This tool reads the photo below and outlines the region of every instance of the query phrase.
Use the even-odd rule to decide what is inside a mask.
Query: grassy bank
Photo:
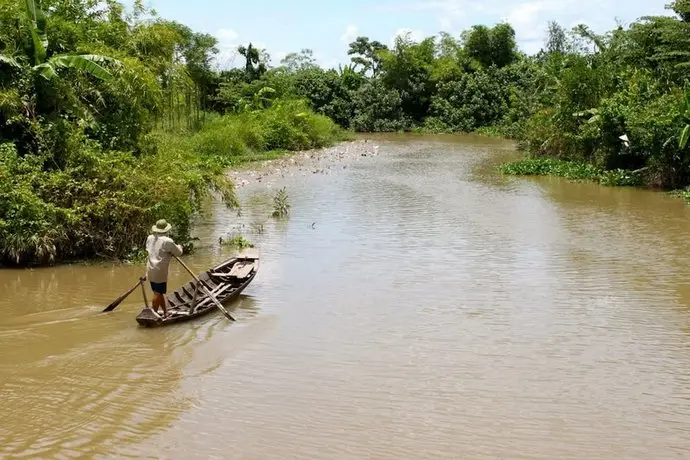
[[[332,120],[311,110],[304,100],[276,100],[270,108],[222,116],[212,114],[201,129],[191,135],[165,134],[159,135],[158,141],[168,149],[180,148],[194,152],[202,158],[212,158],[227,166],[235,166],[250,161],[277,158],[287,152],[318,148],[328,146],[339,140],[349,139],[347,132],[338,127]]]
[[[21,156],[12,142],[0,144],[0,261],[6,265],[32,265],[79,259],[132,257],[141,252],[143,243],[152,223],[162,217],[174,224],[174,237],[189,248],[192,216],[200,212],[202,203],[215,192],[230,207],[238,206],[232,183],[226,178],[225,169],[229,165],[277,156],[286,151],[326,146],[343,137],[343,132],[330,120],[314,113],[300,101],[277,101],[271,108],[233,115],[212,117],[198,130],[173,133],[153,132],[144,139],[142,151],[136,155],[130,152],[105,150],[100,144],[74,132],[70,136],[71,149],[63,167],[47,168],[41,156]]]
[[[646,181],[641,172],[622,170],[603,170],[587,163],[560,160],[549,158],[525,158],[517,161],[502,164],[497,169],[504,174],[519,176],[546,176],[561,177],[576,181],[591,181],[606,186],[630,186],[645,187]],[[673,190],[667,192],[672,196],[683,199],[690,204],[690,187]]]

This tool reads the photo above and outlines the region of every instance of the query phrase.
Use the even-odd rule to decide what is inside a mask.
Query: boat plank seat
[[[200,279],[202,285],[206,287],[209,291],[213,291],[215,289],[219,286],[219,283],[216,283],[211,280],[207,281],[202,280]],[[202,292],[203,294],[203,290],[199,290]]]
[[[189,282],[188,284],[181,286],[182,290],[191,298],[192,298],[196,289],[196,283],[194,282]],[[198,291],[201,292],[201,290]]]
[[[233,286],[225,284],[218,287],[213,290],[208,289],[213,295],[217,297],[220,293],[224,292],[228,288]],[[200,305],[206,301],[204,300],[210,300],[204,292],[200,290],[197,296],[197,305]],[[191,307],[193,299],[193,294],[190,297],[177,305],[180,308],[187,308]]]
[[[212,275],[223,278],[231,277],[235,277],[240,279],[245,278],[250,274],[254,266],[253,264],[237,263],[239,264],[234,265],[232,269],[229,273],[225,272],[213,272]]]
[[[222,299],[221,295],[233,286],[226,284],[211,293],[220,301]],[[196,307],[197,309],[202,306],[205,306],[206,304],[213,303],[209,297],[205,296],[203,299],[199,300]],[[189,302],[189,308],[191,308],[191,302]]]

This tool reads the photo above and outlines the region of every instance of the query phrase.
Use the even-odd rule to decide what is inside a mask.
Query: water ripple
[[[213,204],[214,220],[199,222],[202,250],[189,262],[198,272],[229,253],[214,243],[236,225],[264,222],[265,232],[246,234],[263,252],[260,274],[233,308],[239,322],[231,324],[219,313],[190,324],[158,331],[137,329],[132,320],[141,302],[131,298],[112,315],[80,314],[79,306],[109,303],[107,292],[124,292],[139,269],[73,268],[32,277],[11,273],[0,281],[14,299],[8,310],[17,313],[26,288],[39,307],[0,322],[0,396],[7,413],[0,428],[0,457],[56,457],[210,459],[280,458],[303,459],[491,458],[546,459],[682,458],[690,456],[690,289],[685,281],[688,265],[686,211],[682,204],[648,191],[609,188],[544,179],[501,178],[492,171],[493,158],[509,154],[508,146],[490,138],[436,138],[414,142],[378,139],[381,154],[329,175],[289,176],[273,184],[242,188],[245,208],[241,217]],[[270,220],[272,192],[285,184],[293,211],[287,221]],[[71,278],[87,283],[91,290],[66,289]],[[172,285],[188,278],[178,267],[172,269]],[[60,299],[51,305],[40,292]]]

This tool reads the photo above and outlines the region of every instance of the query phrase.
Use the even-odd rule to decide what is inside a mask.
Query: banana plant
[[[40,7],[39,0],[25,0],[25,8],[30,24],[30,43],[26,50],[28,58],[32,66],[32,70],[45,79],[50,80],[58,77],[57,71],[62,68],[70,68],[90,74],[102,80],[109,80],[113,75],[100,64],[109,63],[120,67],[120,62],[110,57],[90,54],[63,54],[47,57],[48,40],[46,31],[47,25],[47,19]],[[0,54],[0,63],[17,68],[21,68],[21,60],[11,56]]]

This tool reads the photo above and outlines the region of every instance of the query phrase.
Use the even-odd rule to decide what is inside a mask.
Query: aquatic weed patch
[[[498,169],[502,174],[521,176],[547,176],[562,177],[570,180],[581,181],[592,181],[607,186],[637,186],[643,184],[640,176],[635,172],[621,169],[611,170],[602,170],[588,163],[569,161],[550,158],[527,158],[499,165]]]
[[[256,247],[247,240],[240,234],[237,234],[228,240],[220,239],[220,243],[221,245],[233,247],[239,249],[252,248]]]
[[[278,191],[274,197],[273,204],[273,211],[272,216],[276,218],[283,218],[288,216],[290,211],[290,205],[288,201],[288,196],[285,187],[284,187]]]

